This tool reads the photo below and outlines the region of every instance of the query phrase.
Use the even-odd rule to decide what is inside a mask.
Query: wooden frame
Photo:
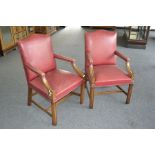
[[[86,82],[86,87],[87,93],[89,97],[89,108],[92,109],[93,109],[94,103],[94,99],[95,95],[112,94],[119,93],[123,93],[127,96],[126,100],[126,104],[129,104],[130,102],[132,92],[133,88],[133,84],[129,84],[128,91],[127,93],[123,88],[119,87],[121,86],[116,85],[117,90],[108,91],[100,92],[95,92],[95,79],[93,65],[93,61],[90,55],[90,54],[86,53],[87,55],[88,60],[90,65],[89,64],[89,69],[87,74],[86,75],[86,80],[89,81],[90,85],[90,90],[89,90]],[[120,53],[117,51],[115,51],[115,55],[116,55],[120,58],[126,62],[126,68],[129,76],[133,81],[134,79],[134,75],[132,71],[130,66],[129,59],[125,57]]]
[[[124,34],[126,42],[126,46],[128,47],[143,48],[145,49],[146,47],[147,42],[149,34],[150,28],[150,26],[137,26],[137,28],[132,28],[132,26],[127,26],[129,27],[125,27],[124,32]],[[143,32],[143,35],[140,36],[143,36],[143,39],[138,39],[137,37],[134,39],[130,38],[131,34],[131,32],[136,32],[136,34],[142,34],[139,32]],[[138,36],[140,35],[135,35]]]
[[[28,34],[28,35],[36,33],[35,32],[35,26],[28,26],[26,27]]]
[[[9,27],[10,31],[11,40],[7,43],[5,42],[3,34],[1,28],[3,27],[5,26],[3,26],[1,27],[0,28],[0,51],[2,55],[4,55],[11,49],[15,46],[13,35],[13,32],[11,26],[6,26]]]
[[[57,31],[57,27],[55,26],[37,26],[33,27],[35,28],[35,33],[49,34],[51,35]]]
[[[13,26],[11,27],[13,32],[13,36],[15,44],[17,44],[18,41],[27,37],[28,35],[28,31],[27,26]]]
[[[2,55],[4,55],[8,52],[11,51],[11,50],[16,48],[16,45],[17,41],[18,41],[27,37],[28,35],[28,31],[27,26],[6,26],[10,28],[11,41],[7,43],[4,41],[4,39],[1,28],[0,26],[0,51]],[[4,26],[5,28],[7,27],[5,26]]]
[[[60,55],[54,54],[54,56],[55,58],[70,62],[71,62],[72,66],[74,70],[79,76],[83,78],[83,83],[81,85],[80,93],[74,92],[70,92],[68,95],[56,102],[54,102],[55,94],[54,90],[51,88],[45,76],[45,73],[35,68],[29,64],[26,64],[25,67],[26,67],[37,74],[38,74],[42,82],[48,93],[48,96],[50,100],[51,104],[49,107],[45,108],[38,103],[32,99],[33,96],[37,94],[37,92],[34,92],[33,94],[33,88],[30,87],[32,86],[28,86],[28,104],[29,106],[33,104],[32,103],[52,117],[52,124],[55,125],[57,124],[57,112],[56,107],[57,109],[58,104],[65,100],[66,98],[72,95],[76,95],[80,97],[80,104],[83,104],[84,98],[85,79],[85,76],[80,69],[76,65],[74,60]]]

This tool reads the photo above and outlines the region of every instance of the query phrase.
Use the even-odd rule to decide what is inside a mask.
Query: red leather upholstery
[[[71,92],[71,91],[75,89],[79,86],[80,86],[83,80],[78,76],[68,71],[58,69],[54,69],[46,73],[46,78],[49,83],[51,87],[55,92],[55,95],[54,102],[58,101],[60,99]],[[47,91],[41,82],[40,78],[38,77],[37,77],[29,82],[30,86],[46,98],[48,98],[48,93]]]
[[[109,31],[103,30],[98,30],[94,32],[86,32],[85,37],[85,49],[86,53],[90,53],[93,60],[93,65],[110,64],[112,64],[111,65],[116,63],[115,56],[114,52],[116,51],[116,32]],[[86,62],[87,64],[87,59]]]
[[[34,34],[29,37],[25,39],[18,42],[18,45],[20,49],[23,62],[24,62],[24,64],[28,63],[34,67],[39,69],[44,72],[46,72],[50,70],[55,69],[55,67],[56,67],[54,58],[53,53],[53,49],[51,43],[51,37],[47,35],[39,34]],[[28,82],[29,81],[35,78],[37,75],[33,73],[33,72],[29,70],[24,66],[27,78]]]
[[[131,84],[132,82],[131,78],[124,72],[121,70],[115,65],[98,65],[94,66],[94,75],[96,80],[95,81],[95,86],[111,86],[116,85]]]

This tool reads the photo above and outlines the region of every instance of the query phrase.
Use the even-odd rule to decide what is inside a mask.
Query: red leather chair
[[[123,92],[127,97],[126,103],[127,105],[130,101],[133,85],[133,79],[134,77],[130,67],[129,60],[126,56],[117,51],[116,46],[117,35],[116,32],[112,31],[102,30],[96,30],[98,31],[90,32],[86,32],[85,37],[85,69],[87,80],[89,81],[90,85],[90,90],[88,90],[88,87],[86,87],[90,100],[89,108],[93,108],[94,102],[94,95],[106,94],[117,93]],[[119,89],[118,90],[102,92],[96,92],[94,91],[95,87],[106,87],[108,86],[115,86]],[[126,62],[127,72],[123,71],[117,67],[116,62],[116,58],[118,57],[125,61]],[[129,85],[128,92],[124,91],[120,86],[121,85]]]
[[[34,34],[29,37],[25,39],[18,42],[19,50],[22,58],[23,64],[24,67],[27,80],[28,88],[28,105],[31,105],[33,103],[51,116],[52,116],[52,124],[55,125],[57,124],[57,114],[56,107],[64,98],[64,97],[68,96],[72,94],[80,96],[80,102],[82,105],[84,98],[84,88],[85,86],[84,75],[76,65],[74,59],[73,59],[56,54],[53,53],[53,49],[51,43],[51,37],[47,35],[39,34]],[[70,63],[77,74],[72,73],[68,71],[60,69],[57,68],[56,64],[55,59],[59,59]],[[51,105],[47,108],[45,108],[32,99],[32,96],[36,94],[37,93],[38,93],[50,101]],[[74,90],[81,85],[80,93],[74,92],[72,91]],[[32,92],[34,89],[35,93]]]

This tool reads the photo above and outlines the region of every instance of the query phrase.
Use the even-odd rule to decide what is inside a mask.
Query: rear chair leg
[[[52,117],[52,125],[57,125],[57,114],[56,107],[56,103],[51,103],[51,107]]]
[[[28,103],[27,101],[28,106],[31,106],[32,104],[31,99],[32,101],[32,88],[28,87]]]
[[[93,109],[94,101],[94,87],[91,86],[90,89],[90,93],[89,98],[90,102],[89,107],[91,109]]]
[[[85,81],[81,84],[80,93],[80,104],[83,104],[85,92]]]
[[[133,84],[129,84],[128,91],[127,99],[126,100],[126,104],[129,104],[130,102],[131,97],[133,88]]]

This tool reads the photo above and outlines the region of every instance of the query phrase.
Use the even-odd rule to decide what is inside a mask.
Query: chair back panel
[[[55,68],[56,66],[53,53],[53,49],[51,41],[51,37],[47,35],[41,34],[32,34],[32,35],[25,39],[18,42],[18,45],[19,49],[22,59],[26,75],[28,82],[38,76],[34,73],[25,67],[26,62],[27,63],[39,69],[44,72],[46,72]]]
[[[96,65],[102,65],[106,64],[106,65],[110,64],[111,65],[116,63],[115,56],[114,51],[115,53],[116,47],[116,39],[117,35],[116,32],[112,31],[102,30],[96,30],[98,31],[90,32],[86,32],[85,37],[85,52],[90,52],[91,55],[93,60],[93,64]],[[87,57],[86,60],[87,62]]]

